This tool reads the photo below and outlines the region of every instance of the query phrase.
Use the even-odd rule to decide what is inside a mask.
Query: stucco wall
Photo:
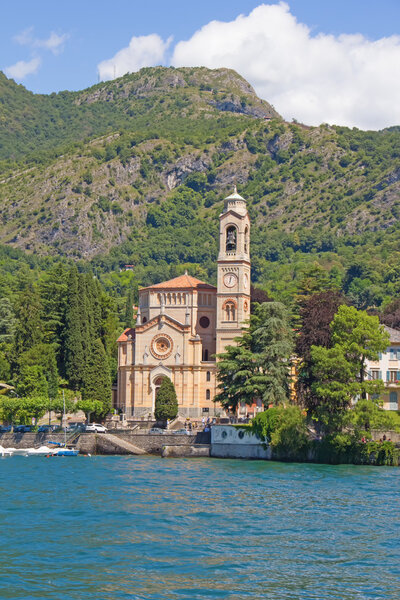
[[[259,459],[270,460],[272,455],[270,447],[265,448],[260,439],[252,433],[249,433],[244,429],[237,428],[229,425],[217,425],[211,427],[211,449],[210,453],[212,457],[229,458]]]

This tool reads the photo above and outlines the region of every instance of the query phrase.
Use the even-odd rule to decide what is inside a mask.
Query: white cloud
[[[54,32],[51,32],[48,38],[44,39],[37,38],[33,35],[34,27],[30,27],[13,37],[14,41],[21,45],[26,45],[33,49],[40,48],[50,50],[53,54],[57,54],[61,52],[64,44],[69,37],[69,34],[64,34],[60,35]]]
[[[165,41],[157,34],[151,34],[151,35],[132,37],[128,47],[122,49],[115,54],[112,58],[102,61],[98,66],[99,75],[102,80],[112,79],[123,75],[129,72],[134,72],[143,67],[159,65],[164,62],[166,52],[172,40],[172,37]]]
[[[42,40],[38,39],[34,40],[33,47],[39,48],[43,48],[49,50],[54,54],[58,54],[62,51],[65,41],[69,38],[68,34],[59,35],[52,31],[50,35],[47,39]]]
[[[33,26],[31,26],[20,33],[14,36],[13,39],[16,42],[21,45],[29,45],[32,43],[33,37]]]
[[[200,29],[187,41],[181,41],[175,47],[171,61],[174,66],[205,66],[211,68],[226,67],[235,69],[253,85],[260,96],[273,104],[278,111],[288,120],[295,118],[303,122],[316,125],[325,122],[375,129],[400,123],[400,36],[393,36],[375,41],[370,41],[360,34],[335,36],[323,34],[313,36],[309,28],[296,20],[285,2],[271,5],[261,4],[247,16],[241,14],[232,22],[212,21]]]
[[[28,75],[36,73],[40,66],[41,62],[41,58],[34,58],[29,61],[19,61],[13,65],[9,66],[4,69],[5,73],[7,76],[16,80],[22,80]]]

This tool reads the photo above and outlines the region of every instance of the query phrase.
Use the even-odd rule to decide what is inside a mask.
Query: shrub
[[[176,393],[173,383],[167,376],[162,381],[156,397],[155,408],[155,419],[163,421],[174,419],[178,413],[178,405]]]
[[[308,447],[308,439],[305,415],[299,406],[286,406],[273,407],[257,415],[253,421],[252,426],[253,432],[257,434],[260,438],[268,442],[279,457],[290,459],[301,459],[305,457]]]

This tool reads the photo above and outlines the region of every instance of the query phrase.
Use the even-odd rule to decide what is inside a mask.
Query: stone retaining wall
[[[179,435],[170,433],[166,434],[149,434],[143,431],[139,432],[119,431],[111,430],[112,435],[128,442],[150,454],[161,454],[163,446],[193,446],[197,444],[209,444],[210,440],[210,433],[200,432],[190,435]],[[38,447],[42,445],[49,445],[49,441],[64,443],[64,434],[32,433],[0,433],[0,445],[4,447],[12,447],[21,448]],[[102,443],[101,438],[104,434],[82,433],[73,441],[81,453],[98,454],[104,453],[111,454],[120,452],[112,452],[112,444]]]

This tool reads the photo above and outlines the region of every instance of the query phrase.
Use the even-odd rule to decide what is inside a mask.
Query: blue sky
[[[134,0],[119,0],[113,3],[102,0],[15,0],[2,5],[0,25],[0,68],[34,92],[47,93],[64,89],[79,90],[98,82],[99,69],[104,79],[147,64],[171,64],[184,66],[188,61],[212,67],[227,66],[238,69],[250,81],[260,95],[270,102],[287,118],[299,118],[309,123],[340,120],[344,124],[375,128],[391,124],[400,124],[400,114],[389,110],[384,101],[388,98],[400,106],[400,89],[388,80],[399,77],[398,62],[400,18],[400,0],[287,0],[286,4],[266,0],[264,10],[260,9],[261,1],[243,0],[190,2],[178,0],[145,2]],[[240,36],[243,44],[234,51],[231,47],[231,35]],[[209,23],[215,20],[227,23],[229,27],[210,27]],[[358,40],[342,39],[343,34],[362,34]],[[117,54],[133,40],[130,51],[123,56]],[[299,61],[292,74],[289,62],[294,56]],[[341,73],[341,66],[351,54],[345,73]],[[208,46],[213,46],[217,35],[219,46],[211,53]],[[338,97],[336,102],[323,100],[326,95]],[[276,17],[275,30],[268,30],[269,24]],[[318,64],[317,55],[325,57],[325,65]],[[275,13],[267,10],[269,5],[279,6]],[[246,63],[239,59],[246,47]],[[383,78],[382,74],[387,64],[392,65]],[[263,64],[258,60],[260,52],[264,53]],[[207,28],[201,35],[194,36],[201,28]],[[239,14],[245,15],[245,20],[237,21]],[[361,117],[356,120],[361,101]],[[325,89],[320,82],[326,76]],[[305,40],[303,26],[308,27]],[[155,33],[159,38],[146,38]],[[188,45],[178,44],[189,39]],[[257,8],[253,18],[248,16]]]

